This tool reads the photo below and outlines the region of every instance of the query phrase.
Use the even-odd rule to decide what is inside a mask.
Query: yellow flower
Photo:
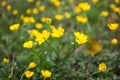
[[[18,10],[16,9],[14,10],[13,11],[13,15],[17,15],[18,14]]]
[[[42,4],[39,8],[39,9],[42,13],[45,9],[45,6],[43,5]]]
[[[36,31],[35,29],[31,31],[30,34],[30,38],[37,37],[41,35],[41,34],[37,29]]]
[[[30,23],[34,23],[35,21],[34,17],[29,17],[29,21]]]
[[[23,46],[25,48],[32,48],[33,46],[33,41],[28,41],[24,43]]]
[[[104,71],[108,68],[107,67],[105,63],[101,63],[100,65],[99,63],[99,67],[98,70],[100,71]]]
[[[2,7],[6,6],[6,1],[2,1],[1,4]]]
[[[92,1],[95,5],[99,0],[92,0]]]
[[[24,73],[26,78],[28,78],[28,79],[32,77],[34,74],[34,72],[30,71],[25,71]]]
[[[115,38],[114,37],[111,41],[112,46],[113,45],[116,45],[118,42],[119,41]]]
[[[11,73],[8,77],[10,80],[12,77]]]
[[[107,17],[109,15],[108,11],[102,11],[101,14],[102,16]]]
[[[9,60],[7,58],[3,58],[3,62],[4,64],[8,64]]]
[[[28,67],[30,69],[35,68],[36,67],[36,63],[35,62],[31,62]]]
[[[61,5],[59,4],[61,4],[59,0],[50,0],[50,2],[51,2],[57,7]]]
[[[87,23],[88,19],[86,17],[80,16],[76,16],[76,18],[77,22],[86,23]]]
[[[82,33],[78,32],[74,32],[75,38],[76,38],[76,42],[79,44],[83,44],[87,42],[88,40],[87,36]]]
[[[32,10],[33,14],[38,14],[38,9],[37,8],[33,8]]]
[[[53,73],[47,70],[42,70],[41,73],[43,77],[44,75],[44,78],[48,78],[51,77],[52,74]]]
[[[120,0],[114,0],[115,2],[116,3],[120,3]]]
[[[7,5],[6,9],[8,10],[6,11],[10,11],[12,8],[12,6],[11,5]]]
[[[15,31],[19,29],[20,24],[16,23],[18,24],[14,24],[9,27],[11,31]]]
[[[40,46],[44,41],[45,43],[45,40],[42,35],[40,37],[39,35],[36,39],[36,40]]]
[[[93,57],[94,56],[99,52],[100,52],[102,48],[101,44],[97,41],[95,40],[91,40],[93,41],[90,41],[91,46],[90,49],[90,53]]]
[[[64,33],[64,28],[60,27],[59,26],[57,30],[54,26],[54,28],[52,28],[52,35],[51,33],[52,37],[60,38]]]
[[[42,33],[43,38],[46,40],[49,38],[50,34],[51,33],[46,30],[43,30]]]
[[[29,3],[34,2],[34,0],[27,0]]]
[[[46,17],[42,17],[41,20],[42,22],[46,22],[47,18]]]
[[[67,19],[69,19],[71,16],[71,14],[67,12],[64,13],[64,14]]]
[[[27,14],[31,14],[31,9],[27,9],[26,12]]]
[[[86,11],[90,10],[91,6],[86,2],[81,2],[80,4],[79,2],[79,6],[78,4],[79,8],[80,8],[84,11]]]
[[[63,15],[55,15],[55,19],[59,21],[63,19]]]
[[[119,25],[116,23],[112,23],[108,24],[109,29],[112,30],[116,30],[117,29]]]
[[[40,29],[44,26],[40,23],[36,23],[35,26],[37,29]]]
[[[74,13],[80,13],[81,11],[81,7],[80,9],[78,5],[77,7],[74,8]]]

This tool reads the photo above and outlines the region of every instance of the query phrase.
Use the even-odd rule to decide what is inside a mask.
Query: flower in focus
[[[108,24],[109,29],[112,30],[116,30],[117,29],[119,25],[116,23],[112,23]]]
[[[52,29],[52,35],[51,33],[52,37],[60,38],[64,33],[64,28],[60,27],[59,26],[57,30],[54,26]]]
[[[105,63],[101,63],[100,65],[99,63],[99,67],[98,70],[100,71],[104,71],[108,68],[107,67]]]
[[[116,45],[118,42],[119,41],[115,38],[114,37],[111,41],[112,46],[113,45]]]
[[[9,27],[11,31],[15,31],[19,29],[20,24],[16,23],[18,24],[14,24]]]
[[[36,67],[36,63],[35,62],[31,62],[28,67],[30,69],[35,68]]]
[[[32,77],[34,74],[34,72],[30,71],[25,71],[24,73],[26,78],[28,78],[28,79]]]
[[[3,62],[4,64],[8,64],[9,60],[7,58],[3,58]]]
[[[78,32],[74,32],[75,38],[76,38],[76,42],[79,44],[83,44],[87,42],[88,40],[87,36],[82,33]]]
[[[51,77],[52,74],[53,73],[47,70],[42,70],[41,73],[43,77],[44,75],[44,78],[48,78]]]
[[[23,46],[25,48],[32,48],[33,46],[33,41],[28,41],[24,43]]]

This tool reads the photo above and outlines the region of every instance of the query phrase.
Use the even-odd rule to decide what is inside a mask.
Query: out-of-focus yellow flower
[[[40,4],[40,1],[36,1],[35,5],[37,8]]]
[[[3,62],[4,64],[8,64],[9,60],[7,58],[3,58]]]
[[[80,16],[76,16],[76,18],[77,22],[86,23],[87,23],[88,19],[86,17]]]
[[[30,62],[29,66],[27,67],[30,69],[32,69],[36,67],[36,63],[34,62]]]
[[[63,15],[55,15],[55,19],[59,21],[63,19]]]
[[[78,3],[80,4],[78,5],[80,9],[84,10],[82,11],[87,11],[91,9],[91,6],[87,3],[89,2],[80,2],[82,3]]]
[[[105,63],[100,63],[99,66],[98,70],[100,71],[104,71],[108,68],[107,67]]]
[[[78,5],[77,7],[74,8],[74,13],[80,13],[81,11],[81,7],[80,9]]]
[[[23,22],[26,23],[34,23],[35,21],[34,17],[30,16],[32,17],[28,17],[27,16],[23,17]]]
[[[33,47],[33,41],[28,41],[24,43],[23,46],[24,48],[28,48],[28,49]]]
[[[38,9],[37,8],[33,8],[32,10],[33,14],[38,14]]]
[[[43,30],[42,33],[44,39],[47,40],[49,38],[50,34],[51,33],[46,30]]]
[[[35,1],[33,0],[27,0],[27,2],[31,3]]]
[[[8,77],[10,80],[12,77],[11,73]]]
[[[120,3],[120,0],[114,0],[115,2],[116,3]]]
[[[28,78],[28,79],[32,77],[34,74],[34,72],[30,71],[25,71],[24,73],[26,78]]]
[[[61,2],[58,0],[48,0],[56,6],[56,7],[60,6]]]
[[[37,29],[40,29],[44,26],[40,23],[36,23],[35,26]]]
[[[23,18],[23,22],[26,23],[30,22],[29,21],[29,17],[24,16]]]
[[[22,19],[23,21],[24,16],[22,13],[20,16],[21,21]]]
[[[14,24],[9,27],[11,31],[15,31],[19,29],[20,24],[16,23],[18,24]]]
[[[71,16],[71,14],[67,12],[64,13],[64,14],[67,19],[69,19]]]
[[[52,35],[51,33],[52,37],[60,38],[64,33],[64,27],[63,29],[60,25],[57,30],[54,26],[52,29]]]
[[[91,1],[95,4],[98,3],[99,0],[93,0]]]
[[[114,4],[110,4],[110,8],[112,9],[115,9],[116,7],[116,5]]]
[[[112,30],[116,30],[117,29],[119,25],[116,23],[112,23],[108,24],[109,29]]]
[[[42,17],[41,20],[42,22],[46,22],[47,18],[46,17]]]
[[[11,5],[7,5],[6,7],[7,11],[9,11],[13,8],[12,7]]]
[[[102,47],[100,43],[98,41],[94,40],[93,40],[91,41],[90,42],[91,45],[90,49],[90,53],[93,57],[94,56],[100,51],[101,51]]]
[[[16,9],[13,10],[13,15],[17,15],[18,14],[18,10]]]
[[[6,6],[6,1],[2,1],[1,4],[2,7]]]
[[[48,78],[51,77],[52,74],[53,73],[47,70],[42,70],[41,73],[44,78]]]
[[[37,37],[42,35],[39,31],[34,29],[34,31],[33,29],[30,33],[30,38]]]
[[[107,17],[108,17],[109,13],[108,11],[102,11],[101,14],[102,16]]]
[[[42,13],[45,9],[45,6],[43,5],[42,4],[39,8],[39,9]]]
[[[76,42],[79,44],[83,44],[87,42],[88,41],[88,37],[82,33],[78,32],[74,32],[74,35],[76,39]]]
[[[42,35],[40,37],[39,35],[36,39],[36,40],[38,43],[40,45],[45,42],[45,40]]]
[[[119,41],[115,38],[114,37],[111,41],[112,46],[113,45],[116,45],[118,42]]]
[[[27,14],[31,14],[31,9],[27,9],[26,12]]]

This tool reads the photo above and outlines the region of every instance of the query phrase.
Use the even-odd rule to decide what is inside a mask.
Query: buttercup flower
[[[119,25],[116,23],[112,23],[108,24],[109,29],[112,30],[116,30],[117,29]]]
[[[112,46],[113,45],[116,45],[118,42],[119,41],[115,38],[114,37],[111,41]]]
[[[108,11],[102,11],[101,14],[102,16],[107,17],[109,15]]]
[[[58,27],[58,28],[57,30],[54,26],[54,28],[52,28],[52,35],[51,33],[52,37],[60,38],[64,33],[64,29],[62,27]]]
[[[78,32],[74,32],[75,38],[76,38],[76,42],[79,44],[83,44],[87,42],[88,40],[87,36],[82,33]]]
[[[30,71],[25,71],[24,73],[26,78],[28,78],[28,79],[32,77],[34,74],[34,72]]]
[[[24,43],[23,46],[25,48],[32,48],[33,46],[33,41],[28,41]]]
[[[35,68],[36,67],[36,63],[35,62],[31,62],[28,67],[30,69]]]
[[[44,26],[40,23],[36,23],[35,26],[37,29],[40,29]]]
[[[44,78],[48,78],[51,77],[52,74],[53,73],[47,70],[42,70],[41,73],[43,77],[44,75]]]
[[[59,21],[63,19],[63,15],[55,15],[55,19]]]
[[[3,58],[3,62],[4,64],[8,64],[9,60],[7,58]]]
[[[9,27],[11,31],[15,31],[19,29],[20,24],[16,23],[18,24],[14,24]]]
[[[105,63],[101,63],[100,65],[99,63],[99,67],[98,70],[100,71],[104,71],[108,68],[107,67]]]

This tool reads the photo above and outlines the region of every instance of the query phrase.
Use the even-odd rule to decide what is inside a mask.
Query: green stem
[[[41,57],[35,49],[33,49],[34,52],[40,59]]]
[[[20,80],[22,80],[24,75],[24,73],[22,73]],[[28,70],[28,66],[25,71],[24,72]]]

